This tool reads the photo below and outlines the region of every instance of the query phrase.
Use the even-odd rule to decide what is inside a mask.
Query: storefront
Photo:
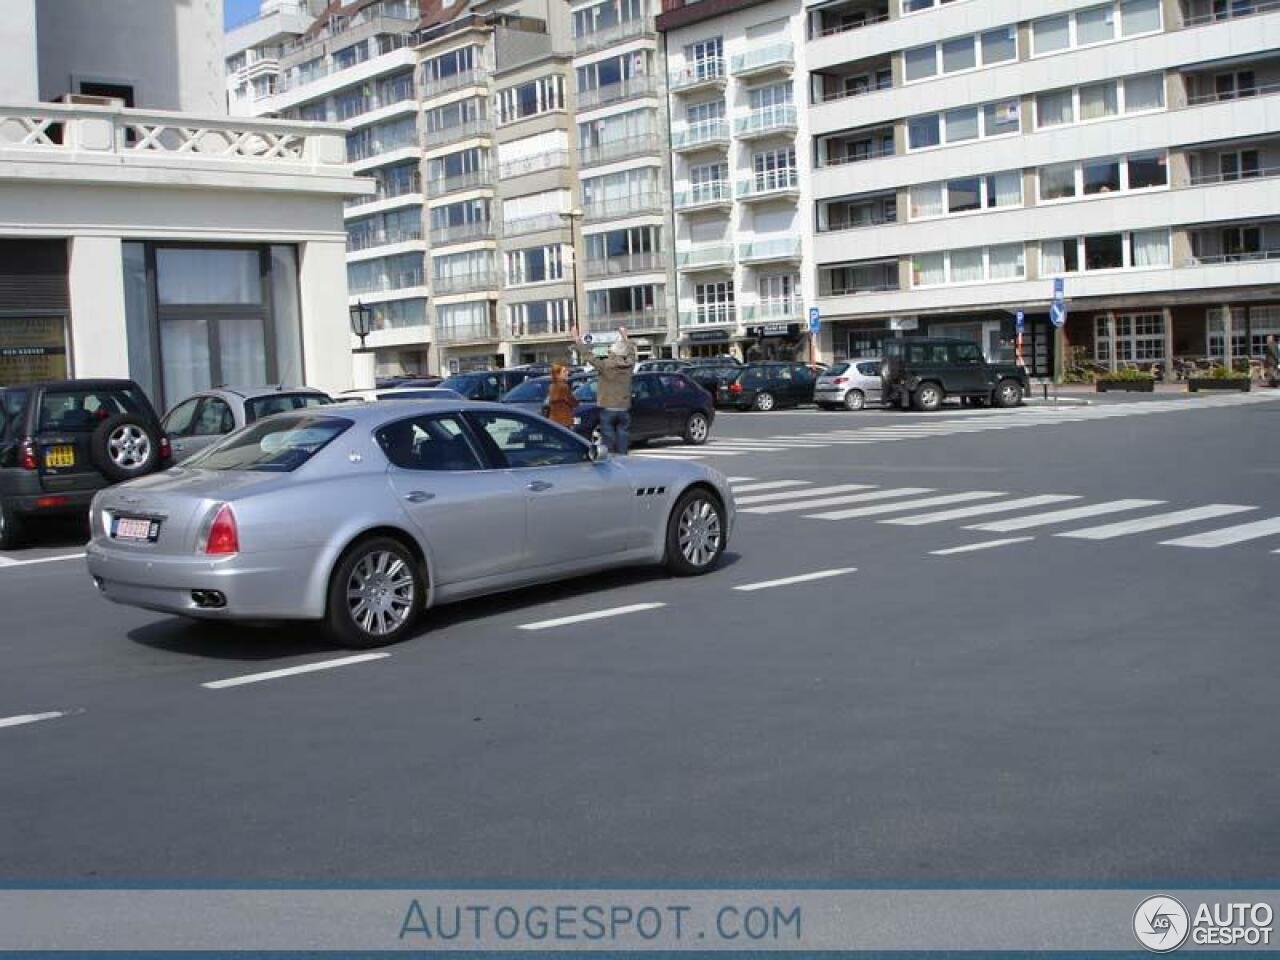
[[[68,296],[66,273],[66,243],[56,241],[0,240],[0,386],[67,377],[69,367]]]
[[[807,361],[809,356],[809,341],[806,329],[799,323],[785,323],[779,322],[746,327],[746,331],[750,341],[746,351],[746,360],[751,361]]]
[[[710,330],[689,330],[685,332],[681,347],[681,354],[688,359],[711,359],[727,355],[736,355],[733,339],[730,331],[726,329],[714,329]]]

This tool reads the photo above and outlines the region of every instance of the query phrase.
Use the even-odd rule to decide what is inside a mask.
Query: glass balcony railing
[[[583,167],[613,162],[633,157],[655,154],[660,150],[658,138],[654,133],[603,142],[580,147],[579,154],[579,164]]]
[[[429,147],[438,146],[474,137],[489,135],[492,131],[492,121],[486,117],[482,117],[444,128],[426,131],[423,135],[423,145]]]
[[[662,195],[655,192],[620,196],[584,205],[584,218],[588,221],[606,220],[624,216],[632,216],[652,213],[657,214],[662,212]]]
[[[672,132],[672,149],[679,151],[719,145],[727,145],[729,141],[729,124],[724,118],[696,122]]]
[[[528,320],[514,320],[509,322],[508,327],[509,336],[513,339],[528,339],[552,337],[563,338],[569,337],[573,331],[573,325],[571,319],[567,317],[557,317],[532,321]]]
[[[420,241],[424,237],[421,228],[405,226],[396,228],[353,233],[348,235],[347,245],[348,251],[358,251],[405,242]]]
[[[681,311],[680,316],[680,327],[685,328],[703,326],[715,326],[732,325],[737,323],[737,315],[736,306],[731,303],[716,303],[700,305],[692,309]]]
[[[496,321],[483,322],[452,324],[445,324],[437,323],[435,332],[438,342],[451,344],[500,340],[498,326]]]
[[[588,316],[588,330],[593,333],[609,332],[620,326],[625,326],[629,331],[665,329],[667,322],[666,312],[653,308],[641,310]]]
[[[567,166],[569,162],[569,152],[564,150],[555,150],[503,162],[499,165],[499,175],[502,180]]]
[[[654,95],[657,91],[657,77],[649,75],[632,77],[593,89],[579,92],[577,96],[577,109],[583,110],[623,101],[631,98]]]
[[[675,92],[697,89],[706,86],[722,85],[725,81],[726,75],[724,58],[715,57],[691,62],[681,69],[669,72],[668,83],[669,89]]]
[[[574,40],[575,52],[579,54],[607,47],[623,41],[654,34],[655,30],[654,18],[645,16],[631,19],[587,33],[575,36]]]
[[[494,236],[493,222],[485,220],[431,228],[430,236],[432,244],[438,245],[463,242],[471,240],[489,238]]]
[[[798,169],[790,168],[757,173],[747,180],[739,181],[737,188],[738,197],[747,200],[766,197],[798,191],[799,185]]]
[[[497,290],[500,285],[497,273],[492,271],[483,271],[470,273],[434,277],[431,282],[432,292],[437,295],[443,295],[490,290]]]
[[[795,299],[763,300],[755,304],[743,306],[741,310],[742,321],[746,324],[765,322],[795,322],[805,317],[806,311],[804,303]]]
[[[801,241],[799,236],[785,237],[739,244],[738,249],[738,256],[740,260],[745,261],[794,260],[799,259],[801,252]]]
[[[729,244],[715,244],[699,247],[692,247],[677,253],[676,264],[679,269],[694,270],[731,266],[734,260],[734,247]]]
[[[794,49],[792,43],[777,43],[733,57],[731,69],[734,76],[744,76],[774,70],[791,70],[794,66]]]
[[[503,234],[507,237],[551,230],[568,226],[568,218],[558,213],[551,212],[505,221],[503,225]]]
[[[793,104],[779,104],[751,111],[748,115],[736,118],[734,124],[735,135],[743,138],[758,137],[780,132],[797,130],[797,110]]]
[[[731,203],[733,198],[731,186],[728,181],[712,181],[691,186],[688,190],[677,193],[674,199],[674,205],[677,210],[685,210]]]
[[[424,275],[421,269],[396,271],[376,277],[355,280],[349,283],[349,293],[355,295],[393,291],[424,286]]]
[[[482,69],[472,69],[438,78],[421,78],[421,96],[426,99],[468,86],[486,86],[489,78],[489,71]]]
[[[428,196],[437,197],[450,193],[473,188],[492,186],[494,181],[492,170],[475,170],[443,178],[432,179],[428,177]]]
[[[659,252],[642,252],[613,257],[590,259],[585,260],[585,276],[590,280],[665,270],[666,256]]]

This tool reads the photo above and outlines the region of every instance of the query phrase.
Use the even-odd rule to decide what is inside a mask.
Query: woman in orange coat
[[[548,397],[548,415],[551,420],[567,428],[573,428],[573,412],[578,402],[569,385],[567,378],[567,369],[563,364],[555,363],[551,369],[551,380]]]

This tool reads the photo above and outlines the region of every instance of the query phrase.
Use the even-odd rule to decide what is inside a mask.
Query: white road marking
[[[743,497],[735,497],[737,506],[818,496],[829,494],[844,493],[856,490],[866,490],[871,489],[873,485],[865,484],[845,484],[824,487],[808,488],[801,490],[793,490],[761,494]]]
[[[1027,536],[988,541],[940,550],[930,551],[930,555],[943,556],[972,552],[1033,540],[1034,536]]]
[[[1251,506],[1220,504],[1209,505],[1092,527],[1059,533],[1055,536],[1091,540],[1103,540],[1126,535],[1170,527],[1216,517],[1232,515],[1257,509]]]
[[[866,493],[821,498],[796,502],[747,507],[739,511],[740,513],[759,514],[768,514],[800,511],[832,506],[879,501],[933,492],[931,488],[898,488],[889,490],[882,490]]]
[[[1084,506],[969,526],[966,529],[990,532],[1010,532],[1034,527],[1066,522],[1089,517],[1161,505],[1165,501],[1140,499],[1123,499]]]
[[[778,480],[776,481],[764,481],[741,486],[734,487],[734,491],[735,495],[741,493],[748,493],[765,490],[774,489],[779,489],[787,487],[808,486],[811,482],[796,480]]]
[[[984,504],[879,521],[884,524],[921,525],[996,513],[1007,512],[1067,501],[1081,499],[1076,495],[1038,495],[990,504]]]
[[[739,585],[732,588],[736,591],[749,592],[834,577],[856,572],[856,568],[837,568],[755,583]]]
[[[658,602],[647,602],[634,604],[562,617],[520,625],[518,629],[529,631],[537,631],[572,624],[607,618],[665,607],[666,603]]]
[[[83,558],[87,555],[83,552],[30,559],[14,559],[0,556],[0,568],[6,568],[48,563]]]
[[[1162,545],[1168,545],[1199,548],[1214,548],[1264,537],[1280,533],[1280,516],[1267,519],[1225,528],[1163,542]]]
[[[807,518],[830,520],[842,520],[876,515],[931,506],[936,506],[1007,495],[1002,492],[982,491],[971,491],[967,492],[936,496],[904,503],[892,503],[807,515]]]
[[[14,727],[68,716],[68,712],[56,711],[13,716],[5,718],[0,718],[0,728]]]
[[[648,459],[669,460],[680,460],[684,461],[705,459],[697,454],[645,452],[639,453],[629,454],[631,456]]]
[[[245,675],[204,683],[200,686],[209,689],[222,689],[276,679],[296,675],[327,670],[390,657],[390,653],[368,653],[330,660],[304,664],[299,666]]]
[[[668,458],[677,457],[682,458],[692,456],[738,456],[742,451],[732,450],[712,450],[705,446],[699,446],[687,449],[673,448],[666,449],[662,448],[656,448],[652,450],[638,450],[629,455],[644,457],[664,457]]]

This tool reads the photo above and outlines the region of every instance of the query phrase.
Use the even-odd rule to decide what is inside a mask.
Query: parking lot
[[[432,611],[411,642],[362,655],[325,648],[313,626],[205,626],[104,602],[86,577],[74,527],[1,557],[0,784],[0,876],[14,880],[422,879],[529,882],[884,882],[1244,881],[1268,875],[1280,850],[1270,826],[1279,778],[1269,760],[1277,722],[1274,576],[1280,562],[1280,404],[1266,394],[936,413],[787,411],[721,415],[706,448],[653,444],[634,453],[652,459],[696,457],[732,478],[740,514],[721,570],[682,581],[653,570],[624,571]]]

